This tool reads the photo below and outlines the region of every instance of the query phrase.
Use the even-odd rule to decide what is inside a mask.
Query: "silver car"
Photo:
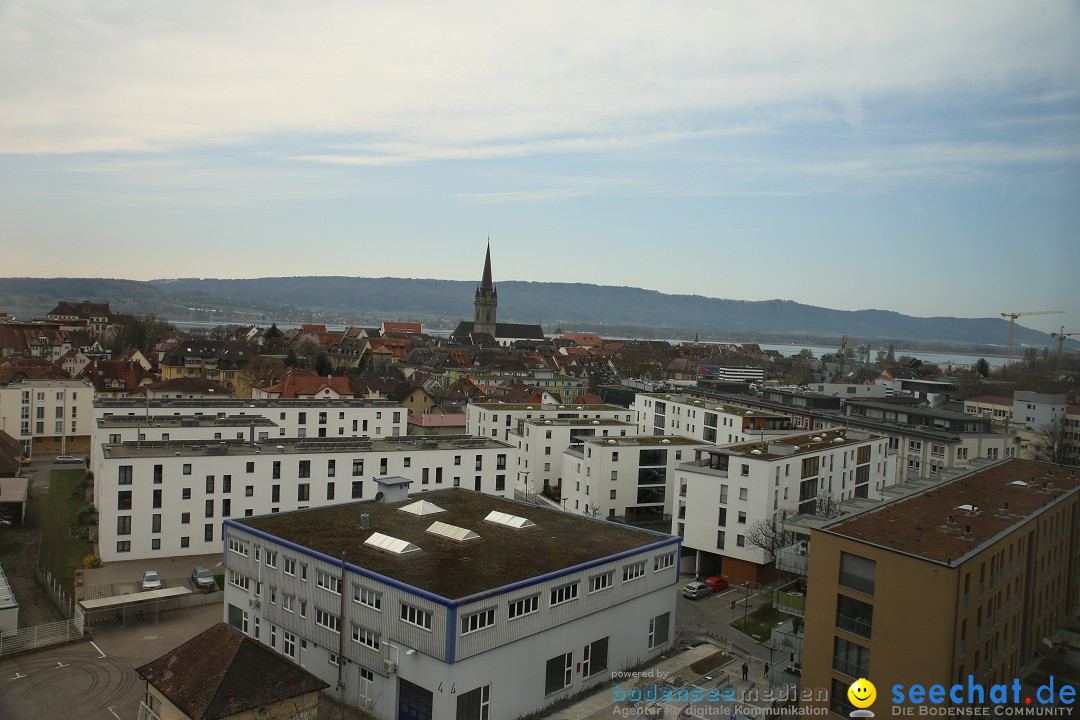
[[[140,588],[144,591],[157,590],[163,587],[162,581],[158,572],[153,570],[145,571]]]
[[[709,596],[713,590],[703,583],[698,581],[693,581],[684,586],[682,592],[683,596],[692,599],[697,599]]]

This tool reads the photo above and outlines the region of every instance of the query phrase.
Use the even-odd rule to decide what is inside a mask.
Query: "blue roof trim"
[[[451,600],[392,578],[371,571],[346,561],[345,566],[355,574],[366,577],[407,592],[445,607],[456,605]],[[340,567],[341,560],[286,540],[272,534],[229,520],[225,520],[226,526],[231,526],[250,534],[256,536],[315,559],[324,561]]]
[[[625,558],[674,545],[678,546],[682,543],[680,536],[669,536],[667,540],[636,548],[631,550],[555,571],[458,599],[452,602],[452,606],[460,606],[490,597],[507,593],[523,588],[576,573]],[[679,576],[676,571],[676,583]]]

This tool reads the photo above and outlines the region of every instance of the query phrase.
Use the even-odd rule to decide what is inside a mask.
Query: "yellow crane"
[[[1057,337],[1059,345],[1058,350],[1056,369],[1060,372],[1063,367],[1063,345],[1065,338],[1080,335],[1080,332],[1064,332],[1064,325],[1062,325],[1058,333],[1051,333],[1051,337]]]
[[[1012,364],[1013,352],[1013,344],[1014,326],[1016,318],[1024,316],[1051,314],[1061,314],[1065,311],[1023,311],[1021,312],[1000,313],[1002,318],[1008,318],[1010,322],[1009,327],[1008,354],[1008,364]]]

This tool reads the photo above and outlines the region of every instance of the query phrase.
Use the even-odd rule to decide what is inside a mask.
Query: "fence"
[[[38,566],[34,571],[38,582],[49,595],[53,602],[64,617],[70,620],[74,615],[74,600],[67,588],[62,585],[49,570],[43,570]]]
[[[9,634],[0,634],[0,658],[26,651],[69,642],[83,638],[83,625],[81,614],[76,613],[75,617],[69,620],[23,628]]]

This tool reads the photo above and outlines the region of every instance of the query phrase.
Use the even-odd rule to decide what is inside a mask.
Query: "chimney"
[[[370,528],[370,517],[368,513],[362,513],[360,516],[359,528],[365,530]]]
[[[951,515],[947,515],[945,526],[950,529],[955,529],[957,526],[955,522],[955,517]]]
[[[964,533],[963,538],[967,540],[973,540],[974,537],[971,531],[971,526],[966,524]]]

